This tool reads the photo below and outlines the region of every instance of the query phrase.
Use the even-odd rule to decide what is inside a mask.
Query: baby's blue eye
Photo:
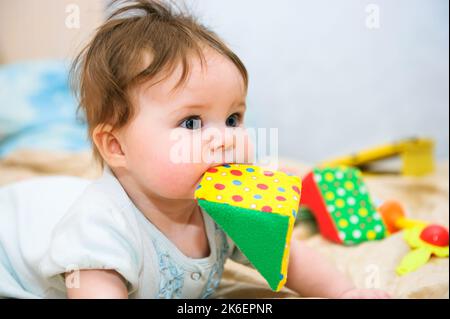
[[[228,117],[226,121],[226,125],[229,127],[238,127],[240,123],[240,115],[238,114],[234,114],[229,117]]]
[[[191,117],[186,119],[179,125],[182,127],[191,130],[196,130],[201,128],[201,119],[198,117]]]

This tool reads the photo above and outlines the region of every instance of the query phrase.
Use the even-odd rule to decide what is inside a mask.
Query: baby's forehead
[[[161,100],[188,100],[207,103],[215,100],[224,99],[240,100],[245,99],[246,91],[244,80],[239,71],[232,62],[218,53],[207,53],[204,60],[197,58],[191,58],[186,70],[180,62],[169,71],[163,72],[153,79],[151,79],[141,84],[145,95],[153,99]]]

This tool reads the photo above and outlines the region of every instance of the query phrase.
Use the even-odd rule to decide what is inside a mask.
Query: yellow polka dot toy
[[[235,164],[214,167],[209,169],[204,175],[197,188],[195,195],[200,205],[230,237],[248,259],[267,281],[272,290],[279,291],[286,283],[290,243],[292,232],[299,206],[301,191],[301,181],[299,177],[276,171],[269,170],[256,166],[250,165]]]

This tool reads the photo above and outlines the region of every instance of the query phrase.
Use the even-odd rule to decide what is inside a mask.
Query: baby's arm
[[[128,293],[127,288],[123,278],[120,274],[113,270],[82,270],[78,272],[66,273],[67,298],[72,299],[88,299],[92,298],[113,299],[128,299]],[[74,282],[79,283],[79,285],[73,285]],[[79,276],[79,278],[74,278],[74,276]]]
[[[352,283],[345,275],[341,273],[328,262],[319,254],[296,239],[291,240],[290,259],[288,269],[288,277],[286,286],[300,294],[301,296],[308,297],[341,298],[389,298],[388,294],[382,291],[368,289],[364,290],[356,289]]]

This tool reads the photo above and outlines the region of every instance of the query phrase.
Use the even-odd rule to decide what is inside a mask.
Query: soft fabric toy
[[[447,229],[439,225],[430,224],[424,221],[407,218],[404,209],[399,202],[392,200],[387,200],[377,207],[373,203],[366,186],[361,177],[360,171],[355,168],[341,166],[335,167],[316,168],[304,178],[301,205],[308,207],[318,223],[319,229],[323,236],[338,243],[346,245],[356,244],[370,240],[381,239],[393,233],[403,230],[405,240],[412,249],[401,261],[396,269],[397,275],[405,275],[417,269],[429,261],[431,256],[444,257],[449,257],[449,234]]]
[[[340,166],[336,167],[315,168],[304,178],[301,205],[307,206],[313,214],[318,224],[319,230],[324,237],[335,242],[346,245],[356,244],[370,240],[383,239],[387,234],[386,227],[380,215],[377,211],[375,207],[365,184],[358,169],[349,167]]]
[[[253,265],[267,281],[272,290],[279,291],[285,284],[287,277],[287,270],[291,235],[300,201],[301,182],[299,177],[289,175],[285,173],[266,170],[260,167],[249,165],[234,164],[215,167],[210,169],[206,172],[197,188],[195,195],[200,205],[229,236]]]

